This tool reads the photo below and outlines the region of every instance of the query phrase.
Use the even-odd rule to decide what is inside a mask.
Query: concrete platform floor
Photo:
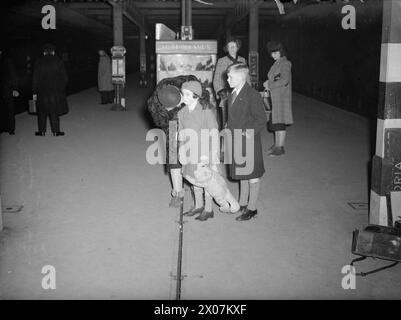
[[[27,114],[17,116],[16,136],[1,134],[1,194],[3,205],[24,205],[20,213],[3,213],[4,232],[0,232],[0,299],[174,299],[178,243],[178,210],[169,208],[170,182],[160,165],[150,166],[145,159],[146,149],[151,143],[144,139],[151,125],[143,103],[152,90],[138,88],[136,77],[130,77],[127,89],[127,112],[112,112],[109,106],[99,105],[99,94],[92,88],[69,97],[70,113],[61,119],[61,127],[66,133],[66,137],[35,137],[36,118]],[[356,290],[343,290],[341,269],[354,258],[350,251],[353,229],[364,227],[368,222],[368,210],[352,210],[348,202],[368,202],[369,129],[367,120],[298,94],[294,94],[295,125],[289,128],[285,155],[277,158],[265,157],[266,173],[263,177],[257,218],[247,222],[236,222],[233,216],[216,212],[214,219],[203,222],[185,217],[184,233],[182,299],[399,299],[401,295],[401,266],[356,279]],[[56,268],[56,290],[44,290],[41,285],[44,275],[41,271],[46,264]],[[370,259],[357,264],[357,271],[365,271],[387,263],[382,261]],[[262,136],[265,152],[272,142],[272,135],[266,131]],[[238,186],[230,182],[231,191],[237,196]]]

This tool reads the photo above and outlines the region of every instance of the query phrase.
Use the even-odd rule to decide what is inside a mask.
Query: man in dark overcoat
[[[46,44],[43,48],[43,56],[35,64],[33,76],[33,84],[32,84],[34,99],[37,99],[38,132],[34,134],[40,136],[44,136],[46,131],[46,125],[47,117],[49,117],[52,132],[54,136],[61,136],[65,133],[60,131],[60,122],[59,117],[64,114],[68,113],[68,106],[65,91],[68,80],[68,78],[63,61],[55,55],[55,47],[50,44]]]
[[[108,104],[114,102],[114,87],[112,81],[112,67],[110,58],[104,50],[99,50],[98,55],[99,53],[98,74],[98,89],[101,95],[101,104]]]
[[[238,63],[230,66],[227,71],[229,85],[233,89],[228,99],[228,115],[227,128],[231,134],[231,143],[232,149],[230,153],[231,163],[229,166],[229,174],[232,180],[240,180],[240,196],[239,200],[241,215],[236,218],[239,221],[249,220],[257,214],[256,204],[259,192],[260,179],[265,172],[263,158],[261,139],[261,133],[266,124],[266,117],[262,98],[259,93],[248,84],[249,70],[246,64],[242,63]]]
[[[0,48],[0,98],[1,120],[1,132],[7,132],[11,135],[15,134],[15,118],[14,101],[14,97],[18,97],[19,93],[17,90],[18,84],[18,80],[16,71],[13,63],[11,59],[7,58],[4,53],[2,48]]]

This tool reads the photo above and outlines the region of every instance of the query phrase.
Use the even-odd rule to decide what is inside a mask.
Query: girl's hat
[[[201,82],[195,81],[186,81],[188,82],[184,82],[181,87],[181,90],[185,89],[191,91],[195,94],[200,97],[202,96],[202,87],[200,83]]]
[[[168,86],[162,88],[158,91],[157,95],[160,102],[164,107],[169,108],[175,107],[180,103],[181,99],[181,97],[180,90],[176,87],[172,85],[168,85]]]

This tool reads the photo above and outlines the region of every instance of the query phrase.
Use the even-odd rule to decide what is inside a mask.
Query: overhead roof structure
[[[124,5],[124,37],[136,37],[139,33],[139,28],[144,28],[146,33],[151,37],[154,33],[154,27],[156,23],[162,23],[175,31],[179,31],[181,24],[181,8],[182,0],[67,0],[51,1],[33,0],[31,1],[16,1],[21,3],[13,6],[13,13],[7,21],[7,25],[10,29],[15,28],[27,21],[44,17],[39,8],[46,4],[54,5],[57,11],[59,22],[68,25],[83,28],[87,31],[106,36],[112,35],[112,7],[117,1]],[[266,20],[274,19],[283,14],[293,13],[306,7],[322,3],[326,0],[192,0],[192,24],[196,37],[202,39],[217,38],[223,34],[226,28],[237,28],[246,30],[247,26],[246,20],[250,7],[255,5],[259,7],[259,20],[262,24]]]

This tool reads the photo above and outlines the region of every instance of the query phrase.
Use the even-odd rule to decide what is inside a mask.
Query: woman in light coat
[[[101,104],[113,103],[114,99],[114,88],[112,82],[112,71],[111,60],[104,50],[99,50],[98,55],[99,53],[98,76],[98,89],[101,95]]]
[[[227,81],[227,68],[231,65],[235,63],[247,63],[245,58],[240,56],[237,54],[241,46],[241,40],[233,38],[228,38],[225,44],[224,50],[227,54],[217,60],[216,66],[213,78],[213,86],[216,96],[219,101],[220,112],[221,114],[220,128],[223,129],[226,123],[227,119],[227,99],[231,91],[231,89]]]
[[[269,130],[274,132],[275,136],[275,143],[270,149],[269,156],[278,156],[285,153],[284,147],[286,135],[286,127],[293,124],[292,103],[292,89],[291,62],[286,58],[284,49],[281,43],[277,42],[269,42],[267,45],[268,52],[275,61],[268,73],[268,80],[265,81],[263,85],[270,95],[272,104],[272,110],[269,123]]]

